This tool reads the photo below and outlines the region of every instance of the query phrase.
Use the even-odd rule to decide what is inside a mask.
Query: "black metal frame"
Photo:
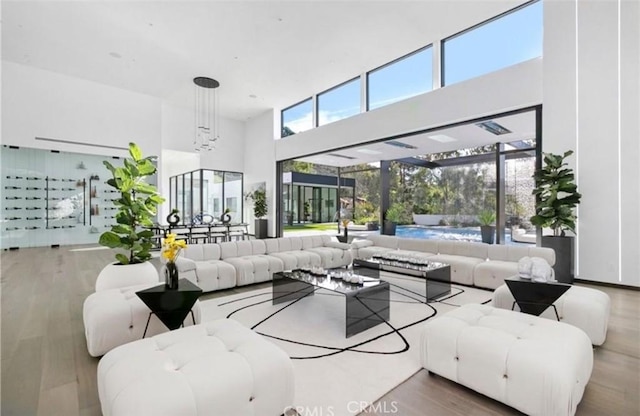
[[[284,112],[303,103],[307,102],[305,101],[310,101],[312,105],[312,112],[313,110],[313,96],[312,96],[296,103],[285,108],[280,111],[280,139],[285,138],[289,136],[282,136],[282,130],[284,126]],[[312,123],[313,126],[316,123]]]
[[[236,174],[241,176],[241,186],[240,217],[240,222],[244,222],[244,173],[235,171],[226,171],[200,168],[202,169],[198,169],[169,177],[170,192],[169,203],[170,210],[174,208],[172,194],[171,180],[175,178],[175,188],[176,197],[175,204],[178,205],[178,181],[182,179],[182,194],[184,195],[186,188],[187,180],[186,178],[189,174],[189,200],[188,202],[191,207],[191,218],[186,218],[184,214],[186,212],[185,208],[187,201],[183,196],[182,206],[176,208],[182,213],[181,220],[181,224],[189,224],[194,215],[203,211],[204,201],[203,181],[204,171],[218,172],[222,173],[222,194],[221,198],[222,202],[221,207],[222,212],[226,208],[225,193],[226,174]],[[194,209],[193,200],[193,188],[194,174],[197,174],[200,182],[199,192],[200,200],[200,205]]]
[[[387,67],[419,53],[430,48],[432,49],[432,60],[433,58],[433,44],[429,44],[409,53],[402,56],[382,65],[371,70],[366,72],[365,76],[366,84],[366,94],[365,111],[370,111],[370,84],[369,80],[370,74]],[[434,90],[432,84],[430,91]]]
[[[498,20],[503,17],[525,8],[541,0],[533,0],[520,5],[488,19],[456,33],[441,40],[440,41],[440,86],[442,87],[446,86],[445,73],[445,44],[446,42],[478,28]]]

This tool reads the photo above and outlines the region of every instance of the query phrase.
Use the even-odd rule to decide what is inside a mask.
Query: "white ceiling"
[[[208,76],[220,81],[221,116],[244,121],[271,108],[280,109],[426,45],[523,3],[523,0],[317,1],[86,1],[2,1],[2,59],[40,68],[162,98],[180,105],[191,105],[193,98],[193,77]]]
[[[400,148],[380,142],[302,158],[295,160],[331,166],[347,167],[365,163],[373,163],[383,160],[391,160],[422,155],[483,146],[499,142],[506,143],[518,141],[535,139],[535,111],[530,111],[522,113],[490,119],[511,131],[511,133],[496,135],[481,128],[472,123],[402,138],[394,140],[415,147],[415,149]],[[431,138],[443,139],[437,135],[442,135],[454,140],[442,143]],[[342,157],[336,155],[346,156],[353,159]],[[364,148],[366,153],[361,152]]]

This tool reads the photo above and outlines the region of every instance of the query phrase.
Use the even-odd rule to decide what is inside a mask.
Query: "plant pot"
[[[95,290],[97,291],[143,284],[151,284],[159,282],[159,275],[154,265],[148,262],[125,265],[115,262],[108,265],[100,272],[96,280]]]
[[[287,225],[291,226],[292,224],[293,226],[293,214],[287,214],[286,219],[287,217]]]
[[[382,235],[395,235],[396,233],[396,223],[391,221],[385,220],[383,223]]]
[[[374,231],[379,230],[379,226],[378,222],[368,222],[367,221],[366,226],[367,231]]]
[[[263,239],[268,238],[268,220],[266,219],[256,219],[255,222],[255,238],[258,239]]]
[[[575,238],[570,236],[542,236],[541,246],[554,249],[556,260],[553,267],[556,281],[563,283],[573,284],[575,267],[574,266]]]
[[[490,244],[494,244],[495,226],[486,225],[482,225],[481,227],[480,225],[482,242],[485,243]]]

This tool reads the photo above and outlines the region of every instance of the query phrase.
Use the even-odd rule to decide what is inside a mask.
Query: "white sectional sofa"
[[[177,263],[180,276],[190,280],[206,292],[267,281],[272,279],[273,273],[305,267],[320,266],[326,268],[334,268],[348,266],[352,262],[351,245],[332,241],[329,236],[304,236],[272,239],[189,245],[183,252]]]
[[[555,253],[553,249],[536,247],[497,245],[491,245],[483,243],[441,240],[415,239],[381,235],[371,235],[362,240],[357,240],[352,243],[352,251],[355,259],[366,259],[376,255],[381,255],[391,252],[395,254],[423,257],[429,260],[451,264],[451,282],[491,289],[496,289],[504,283],[504,279],[518,274],[518,261],[524,256],[544,258],[552,267],[555,263]]]

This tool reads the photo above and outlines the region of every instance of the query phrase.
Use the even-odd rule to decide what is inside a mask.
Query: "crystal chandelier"
[[[218,104],[217,89],[220,85],[218,81],[205,77],[194,77],[195,93],[194,92],[195,101],[195,129],[194,144],[195,150],[200,151],[205,150],[210,151],[215,149],[215,142],[219,139]]]

